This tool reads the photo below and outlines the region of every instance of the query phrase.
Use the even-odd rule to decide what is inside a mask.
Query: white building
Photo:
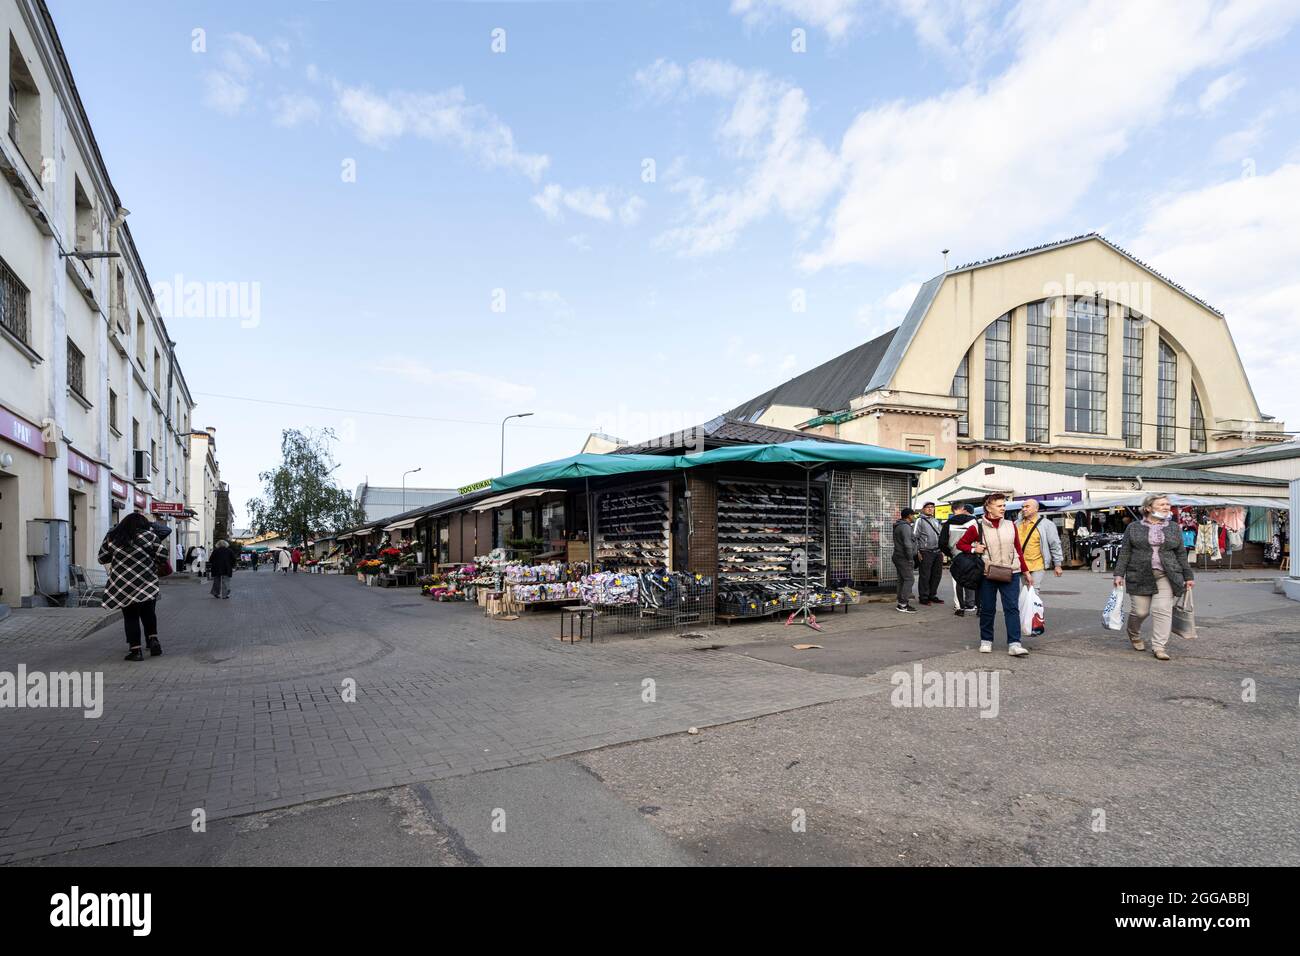
[[[204,431],[191,431],[188,436],[190,466],[187,496],[187,504],[195,514],[189,529],[190,538],[181,542],[187,547],[201,545],[210,550],[214,547],[218,497],[221,486],[219,466],[216,456],[215,427],[209,427]]]
[[[7,125],[0,137],[0,423],[0,604],[41,603],[67,589],[68,565],[94,566],[102,534],[133,507],[155,513],[184,507],[189,478],[189,437],[193,402],[126,221],[127,213],[110,179],[49,12],[43,0],[0,0],[0,43],[6,44]],[[180,542],[189,536],[185,521],[174,518]]]

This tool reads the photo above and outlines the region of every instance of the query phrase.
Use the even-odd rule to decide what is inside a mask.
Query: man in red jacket
[[[1025,562],[1020,541],[1013,522],[1005,518],[1006,498],[1002,493],[992,493],[984,499],[984,515],[971,524],[956,545],[959,550],[984,556],[986,574],[979,587],[980,653],[992,652],[994,626],[998,596],[1001,596],[1008,639],[1008,651],[1011,656],[1026,656],[1028,652],[1021,642],[1018,602],[1022,581],[1027,580],[1029,572]],[[987,572],[990,565],[1010,566],[1015,569],[1009,582],[999,582],[989,579]]]

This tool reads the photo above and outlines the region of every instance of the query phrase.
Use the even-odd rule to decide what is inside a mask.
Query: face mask
[[[1162,521],[1168,520],[1171,516],[1171,511],[1165,510],[1167,511],[1155,511],[1152,513],[1155,518]]]

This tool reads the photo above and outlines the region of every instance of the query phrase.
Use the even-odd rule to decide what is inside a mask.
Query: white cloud
[[[660,58],[649,66],[639,70],[634,75],[634,81],[648,98],[654,100],[667,100],[677,92],[683,79],[683,72],[680,66],[674,62]]]
[[[1208,113],[1215,111],[1217,107],[1228,100],[1245,85],[1245,79],[1239,72],[1233,71],[1224,74],[1216,78],[1208,84],[1198,100],[1198,105],[1201,111]]]
[[[1230,180],[1161,200],[1154,206],[1139,234],[1124,244],[1138,256],[1224,312],[1264,413],[1286,419],[1293,428],[1300,425],[1300,400],[1294,383],[1300,378],[1300,290],[1300,218],[1294,214],[1300,207],[1300,163],[1291,163],[1265,175]]]
[[[550,162],[546,155],[522,152],[517,148],[511,128],[481,105],[469,102],[462,88],[456,87],[432,93],[393,92],[385,95],[374,93],[362,87],[339,87],[337,105],[340,117],[366,143],[382,146],[395,139],[409,135],[439,144],[450,143],[489,168],[505,168],[521,173],[531,180],[538,181]]]
[[[576,313],[564,297],[557,290],[530,290],[523,293],[524,300],[538,305],[556,319],[566,321],[573,319]]]
[[[647,204],[645,200],[638,196],[631,196],[619,208],[618,214],[621,223],[627,226],[632,226],[638,223]]]
[[[227,115],[237,115],[249,98],[250,92],[249,87],[228,74],[218,71],[211,71],[203,75],[203,101],[206,106]]]
[[[872,333],[883,332],[900,324],[914,300],[921,284],[913,281],[903,284],[891,292],[876,300],[863,305],[858,309],[857,317]]]
[[[369,365],[367,370],[378,374],[396,377],[422,386],[437,387],[454,392],[462,397],[504,402],[528,401],[536,397],[536,389],[529,385],[524,385],[466,370],[436,370],[417,360],[401,357],[391,357]]]
[[[689,65],[681,95],[719,97],[729,102],[731,108],[719,125],[718,136],[725,152],[740,162],[739,181],[728,188],[712,189],[702,178],[682,175],[676,162],[663,176],[671,191],[686,194],[689,204],[683,223],[662,233],[658,243],[687,255],[703,255],[731,248],[743,229],[775,212],[804,227],[816,220],[817,213],[840,179],[840,164],[835,154],[807,129],[808,100],[802,91],[759,71],[748,71],[724,61],[700,60]]]
[[[318,101],[304,94],[289,93],[278,97],[272,104],[274,110],[273,121],[276,125],[284,127],[294,127],[307,122],[314,122],[320,117],[321,107]]]
[[[860,0],[732,0],[731,12],[743,17],[748,25],[758,25],[771,21],[778,13],[783,13],[807,24],[822,29],[833,39],[839,39],[845,35],[858,18],[858,9],[861,5]]]
[[[1262,0],[1254,4],[1117,3],[1095,0],[1087,5],[1023,4],[1011,19],[1020,58],[988,84],[971,84],[915,103],[889,102],[860,113],[844,136],[839,157],[846,167],[846,181],[821,248],[802,260],[807,269],[849,263],[912,263],[945,247],[980,251],[1001,248],[1055,226],[1071,213],[1110,159],[1125,152],[1134,133],[1159,121],[1179,83],[1197,71],[1220,65],[1285,32],[1300,11],[1282,0]],[[1079,117],[1092,117],[1082,135]]]
[[[608,187],[598,189],[583,187],[568,189],[552,183],[546,186],[530,199],[550,221],[559,222],[564,220],[566,211],[604,222],[612,222],[616,216],[619,222],[626,226],[633,226],[637,224],[646,205],[645,200],[634,195],[622,200],[623,191]]]

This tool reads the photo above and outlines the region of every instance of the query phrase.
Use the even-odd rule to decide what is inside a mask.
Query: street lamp
[[[504,476],[504,447],[505,425],[507,421],[513,418],[531,417],[534,413],[528,413],[521,413],[508,416],[502,421],[501,430],[501,470],[500,474]]]
[[[406,512],[405,503],[405,481],[408,474],[416,473],[422,470],[422,468],[418,467],[407,471],[402,474],[402,511]]]

